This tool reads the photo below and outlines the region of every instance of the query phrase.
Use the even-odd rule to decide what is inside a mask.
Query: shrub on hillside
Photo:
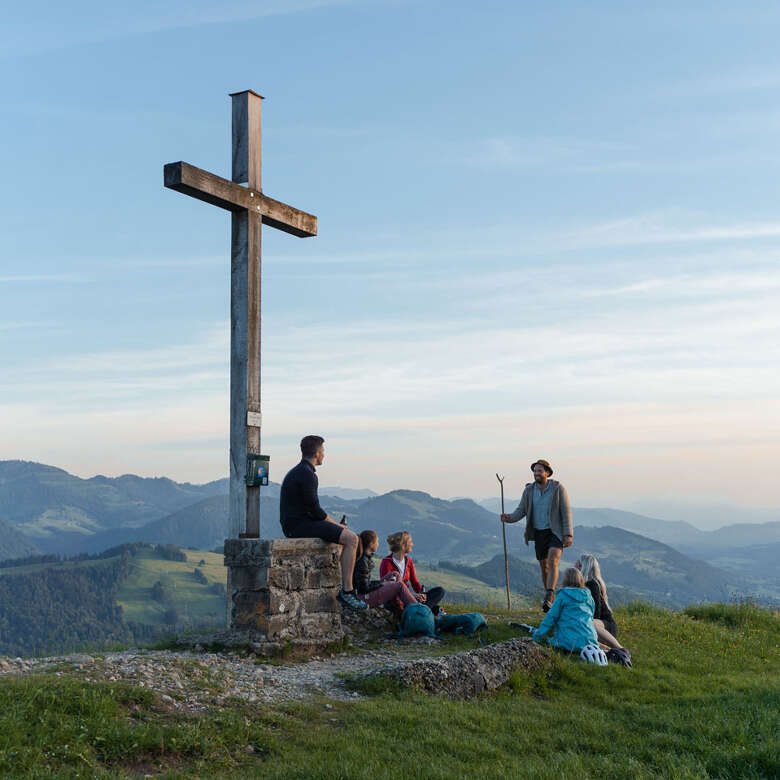
[[[159,603],[164,603],[170,600],[171,596],[169,589],[161,580],[157,580],[152,587],[151,594],[153,600]]]
[[[162,559],[167,560],[183,562],[187,561],[186,553],[179,547],[173,544],[156,545],[156,551]]]

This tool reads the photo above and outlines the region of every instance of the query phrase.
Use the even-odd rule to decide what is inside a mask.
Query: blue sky
[[[180,159],[222,175],[229,174],[230,92],[250,88],[263,94],[264,191],[319,216],[320,236],[304,240],[264,229],[263,306],[264,444],[276,479],[295,461],[299,436],[317,431],[328,439],[323,483],[386,490],[405,486],[445,496],[493,494],[496,469],[506,473],[509,493],[519,492],[533,458],[548,457],[578,504],[621,506],[657,495],[780,507],[780,375],[780,205],[776,194],[780,166],[780,9],[715,3],[591,4],[394,0],[113,4],[32,2],[7,10],[0,34],[0,159],[4,182],[0,192],[0,456],[57,464],[79,475],[135,473],[204,482],[227,472],[229,219],[225,212],[162,188],[162,165]]]

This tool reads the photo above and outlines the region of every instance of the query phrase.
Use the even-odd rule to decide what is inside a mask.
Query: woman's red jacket
[[[405,568],[402,578],[402,582],[410,585],[415,592],[420,593],[424,591],[423,587],[417,578],[413,562],[410,556],[405,556]],[[380,580],[387,574],[393,571],[400,574],[400,572],[393,560],[393,556],[389,555],[382,559],[380,566]]]

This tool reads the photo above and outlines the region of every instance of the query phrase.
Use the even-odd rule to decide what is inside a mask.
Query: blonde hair
[[[561,585],[562,588],[571,587],[580,588],[584,588],[585,586],[583,578],[579,570],[573,567],[571,567],[564,573]]]
[[[400,531],[389,535],[386,540],[392,554],[399,551],[405,546],[405,542],[412,537],[407,531]]]
[[[579,560],[580,568],[584,582],[591,580],[595,580],[606,606],[611,609],[608,602],[606,586],[601,574],[599,563],[595,556],[588,554],[582,554]]]

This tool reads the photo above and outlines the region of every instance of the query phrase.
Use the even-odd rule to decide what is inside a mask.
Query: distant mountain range
[[[166,478],[141,478],[133,475],[81,479],[55,467],[20,461],[3,461],[0,470],[0,560],[25,556],[35,552],[66,554],[93,553],[127,542],[169,543],[200,549],[215,549],[224,541],[228,512],[228,480],[218,480],[202,485],[175,482]],[[575,508],[575,547],[563,556],[566,561],[586,550],[599,556],[610,568],[609,581],[669,604],[711,597],[707,594],[743,589],[780,599],[780,583],[772,553],[780,543],[780,522],[726,526],[715,532],[702,531],[683,521],[665,521],[615,509]],[[321,503],[334,519],[346,515],[351,529],[376,529],[383,550],[385,536],[400,529],[412,532],[415,546],[413,555],[423,560],[478,564],[502,551],[498,510],[489,500],[481,505],[468,498],[446,501],[420,491],[396,490],[382,495],[342,488],[321,488]],[[264,536],[281,536],[278,511],[279,484],[273,483],[262,490],[262,527]],[[522,544],[522,522],[507,529],[511,555],[534,565],[531,549]],[[342,495],[327,495],[329,489]]]
[[[62,532],[87,535],[111,528],[138,527],[213,495],[228,492],[228,480],[224,479],[201,485],[175,482],[167,478],[142,478],[131,474],[115,478],[96,476],[90,479],[80,479],[59,468],[25,461],[0,461],[0,517],[35,541],[59,536]]]

